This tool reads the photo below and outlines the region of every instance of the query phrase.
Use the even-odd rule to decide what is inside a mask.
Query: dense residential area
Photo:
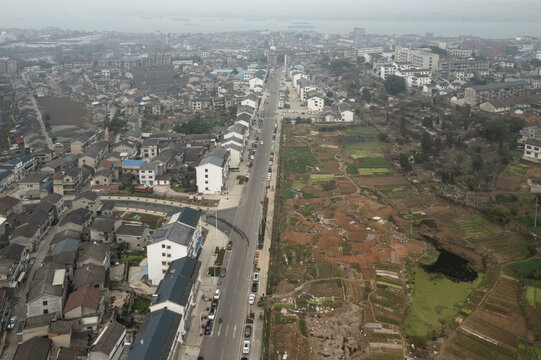
[[[1,29],[0,49],[0,359],[120,360],[190,359],[541,359],[541,270],[538,211],[541,180],[541,40],[534,35],[492,40],[473,36],[377,35],[359,27],[346,34],[324,34],[310,30],[308,24],[295,24],[290,30],[184,34]]]

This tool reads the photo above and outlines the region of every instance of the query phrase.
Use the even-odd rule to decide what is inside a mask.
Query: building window
[[[162,270],[162,274],[166,274],[167,270]]]
[[[165,257],[167,255],[164,253],[162,253],[162,257]]]
[[[205,180],[205,184],[208,184],[208,180]]]
[[[166,265],[166,262],[164,261],[162,261],[162,265]]]
[[[171,249],[171,246],[167,246],[167,249]]]
[[[170,258],[171,256],[171,254],[167,254],[167,257]]]
[[[205,169],[205,173],[208,173],[208,169]]]
[[[162,248],[165,248],[165,244],[162,244]]]
[[[48,309],[44,309],[43,312],[43,314],[48,314]]]
[[[42,304],[43,306],[47,306],[48,305],[48,301],[43,301]]]
[[[210,189],[207,187],[205,187],[205,190],[208,191]]]
[[[208,174],[205,174],[205,178],[208,178]]]

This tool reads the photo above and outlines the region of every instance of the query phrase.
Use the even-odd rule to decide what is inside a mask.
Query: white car
[[[215,300],[219,300],[220,298],[221,291],[218,289],[216,289],[213,297]]]
[[[255,294],[250,294],[249,297],[249,304],[252,305],[255,303]]]
[[[7,324],[7,329],[10,330],[14,328],[16,323],[17,318],[14,316],[10,318],[9,321],[8,326]]]
[[[209,313],[208,318],[210,320],[215,320],[216,312],[216,308],[212,308]]]
[[[244,341],[243,344],[243,354],[249,354],[250,350],[250,341]]]
[[[259,273],[257,272],[256,271],[253,275],[253,280],[254,282],[258,282],[259,280]]]
[[[264,143],[262,139],[260,143],[262,146]]]
[[[246,173],[245,178],[249,178],[250,177],[250,173]]]

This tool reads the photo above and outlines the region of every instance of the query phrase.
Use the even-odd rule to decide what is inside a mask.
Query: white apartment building
[[[190,208],[183,207],[177,217],[171,219],[170,223],[160,228],[156,229],[149,241],[147,247],[148,269],[148,276],[153,285],[158,285],[168,270],[173,261],[185,257],[191,257],[196,256],[200,248],[202,240],[202,236],[200,220],[200,212]]]
[[[157,163],[149,162],[141,165],[139,169],[139,182],[141,185],[152,186],[157,184],[156,178],[159,174],[159,166]]]
[[[307,107],[309,110],[316,111],[322,111],[324,107],[324,100],[321,96],[313,95],[308,98],[307,103]]]
[[[210,152],[202,158],[199,164],[196,168],[196,180],[198,191],[199,193],[208,194],[220,194],[225,190],[227,179],[229,172],[230,163],[229,150],[218,148]]]
[[[541,140],[538,140],[533,138],[529,138],[525,140],[524,152],[523,157],[524,160],[528,160],[536,162],[541,162]]]

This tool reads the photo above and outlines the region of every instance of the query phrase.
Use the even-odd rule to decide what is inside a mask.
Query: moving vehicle
[[[262,139],[260,143],[262,146],[264,143]]]
[[[252,326],[250,325],[246,325],[245,328],[244,332],[245,336],[245,337],[249,338],[251,336],[252,330]]]
[[[250,350],[250,341],[244,341],[243,346],[243,354],[249,354]]]
[[[220,299],[220,295],[221,293],[220,289],[216,289],[214,294],[213,299],[218,300]]]
[[[249,297],[249,304],[252,305],[255,303],[255,294],[250,294]]]
[[[233,244],[231,240],[230,240],[227,245],[227,250],[232,250],[232,248]]]

